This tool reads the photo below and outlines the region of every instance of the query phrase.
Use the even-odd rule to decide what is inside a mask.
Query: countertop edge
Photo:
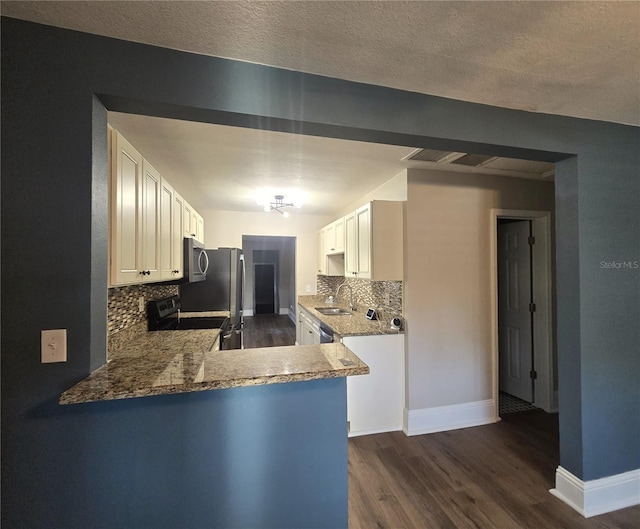
[[[66,397],[64,392],[59,399],[59,405],[65,405],[82,404],[86,403],[158,396],[236,388],[309,381],[352,376],[365,375],[370,373],[369,367],[365,366],[350,368],[339,371],[332,371],[309,373],[304,373],[292,375],[268,375],[260,377],[234,379],[209,382],[186,384],[171,386],[160,386],[156,388],[133,390],[101,395],[99,398],[81,398]]]

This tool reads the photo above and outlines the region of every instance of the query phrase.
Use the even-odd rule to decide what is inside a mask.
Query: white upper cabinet
[[[345,276],[352,276],[358,273],[358,269],[357,250],[358,246],[357,239],[356,213],[354,212],[344,217],[345,231]]]
[[[111,235],[110,254],[110,264],[111,284],[118,285],[140,282],[142,269],[140,248],[141,244],[140,199],[142,176],[142,156],[118,133],[113,130],[111,142],[111,216],[110,231]]]
[[[403,203],[390,201],[374,201],[366,204],[351,214],[345,217],[345,275],[354,277],[379,281],[403,279]]]
[[[318,233],[318,274],[332,276],[345,276],[344,261],[344,219],[340,219],[321,229]]]
[[[344,217],[335,221],[324,228],[325,236],[324,244],[325,252],[328,255],[344,252],[345,240],[345,230]]]
[[[110,231],[110,285],[120,285],[175,280],[183,277],[183,236],[195,237],[201,242],[204,238],[204,222],[201,216],[190,207],[168,182],[133,147],[118,131],[110,130],[110,156],[111,168],[110,191],[111,208]]]
[[[189,237],[194,238],[200,242],[204,242],[204,223],[203,219],[190,204],[185,201],[184,204],[183,224],[184,232],[184,237]]]
[[[171,257],[171,266],[173,278],[178,279],[183,278],[183,232],[184,234],[183,222],[184,200],[178,192],[174,190],[173,197],[172,220],[173,218],[171,241],[172,250]]]
[[[196,212],[194,212],[196,217],[196,239],[199,241],[204,243],[204,222],[203,217]]]
[[[142,252],[141,258],[143,282],[160,280],[160,255],[161,243],[160,220],[161,214],[160,207],[161,175],[143,158],[143,174],[141,196],[141,208],[142,230],[141,234]]]

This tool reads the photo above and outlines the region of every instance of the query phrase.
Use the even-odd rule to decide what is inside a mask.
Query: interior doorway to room
[[[498,219],[498,343],[499,365],[499,390],[529,403],[534,401],[533,368],[533,318],[532,263],[532,237],[530,220],[508,219]]]
[[[549,412],[557,409],[557,393],[554,387],[555,360],[553,356],[552,305],[552,273],[550,212],[492,210],[492,256],[493,284],[492,293],[494,324],[494,393],[496,405],[496,415],[510,411],[520,411],[537,407]]]
[[[254,263],[254,314],[274,314],[276,307],[276,300],[278,289],[278,284],[276,272],[276,263]]]

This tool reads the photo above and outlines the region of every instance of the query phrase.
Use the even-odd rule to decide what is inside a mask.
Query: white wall
[[[242,235],[249,235],[288,236],[296,238],[296,289],[298,294],[306,294],[306,286],[311,285],[311,293],[316,293],[316,279],[318,255],[317,234],[318,230],[333,220],[331,215],[306,215],[297,211],[292,211],[290,217],[285,218],[274,212],[269,213],[261,212],[246,212],[215,210],[198,211],[203,216],[205,225],[205,233],[204,242],[207,248],[226,247],[242,247]]]
[[[408,378],[407,393],[409,411],[482,401],[492,398],[492,361],[490,351],[490,258],[489,241],[491,208],[539,210],[553,210],[554,187],[552,183],[504,177],[409,169],[408,174],[408,196],[406,213],[404,313],[407,323],[406,337]]]
[[[404,170],[380,186],[344,207],[336,217],[337,218],[348,214],[354,211],[361,206],[373,200],[407,201],[407,170]]]

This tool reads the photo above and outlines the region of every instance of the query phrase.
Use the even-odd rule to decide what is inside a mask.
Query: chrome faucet
[[[350,295],[350,300],[349,307],[351,311],[356,311],[356,308],[354,304],[353,291],[352,287],[345,282],[338,286],[335,296],[336,300],[338,299],[338,295],[342,287],[346,287],[349,289]]]

